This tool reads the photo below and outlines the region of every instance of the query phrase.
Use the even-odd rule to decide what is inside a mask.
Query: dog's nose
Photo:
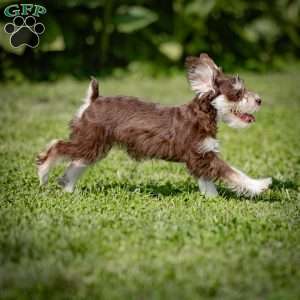
[[[262,101],[261,98],[256,98],[256,100],[255,100],[257,104],[257,105],[261,105]]]

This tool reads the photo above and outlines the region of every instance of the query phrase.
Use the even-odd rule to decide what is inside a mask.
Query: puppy
[[[225,75],[207,54],[202,54],[198,57],[187,57],[186,62],[188,77],[192,90],[197,94],[192,101],[181,106],[167,107],[152,103],[144,102],[135,97],[127,96],[100,96],[96,79],[92,79],[84,102],[70,124],[71,133],[69,140],[55,140],[37,157],[38,173],[41,184],[46,184],[50,170],[60,158],[69,159],[70,163],[59,182],[65,191],[69,192],[73,191],[77,180],[88,166],[104,158],[113,145],[122,145],[127,151],[130,156],[137,160],[148,158],[184,163],[191,174],[198,180],[200,191],[208,197],[214,197],[218,195],[214,181],[221,180],[237,193],[252,196],[258,195],[268,188],[271,183],[271,178],[259,179],[253,179],[222,160],[219,155],[220,150],[216,136],[218,123],[222,121],[235,128],[244,128],[255,122],[255,118],[252,114],[260,108],[262,101],[257,94],[246,89],[241,78]]]

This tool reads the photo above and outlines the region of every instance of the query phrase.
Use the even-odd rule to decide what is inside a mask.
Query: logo
[[[13,18],[12,22],[7,23],[4,27],[5,32],[10,35],[10,42],[11,46],[16,48],[25,45],[31,48],[35,48],[38,47],[40,39],[40,35],[44,33],[45,27],[41,22],[37,22],[37,18],[43,15],[47,12],[46,8],[40,5],[28,4],[13,4],[6,7],[3,14],[7,17]]]

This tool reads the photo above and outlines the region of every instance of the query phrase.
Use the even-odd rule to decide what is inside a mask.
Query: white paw
[[[266,178],[262,179],[256,179],[258,180],[252,179],[250,184],[248,188],[248,194],[251,196],[255,196],[260,194],[269,188],[269,187],[272,183],[272,178]]]
[[[213,182],[208,180],[202,179],[200,178],[198,182],[199,187],[200,191],[205,197],[209,198],[213,198],[218,196],[218,193],[216,188]]]
[[[63,187],[63,191],[69,193],[73,193],[74,189],[74,186],[70,185],[67,185]]]
[[[72,193],[74,190],[74,185],[70,183],[66,177],[67,176],[63,176],[59,178],[58,179],[58,184],[62,187],[63,191],[70,193]]]
[[[39,176],[40,186],[42,186],[46,184],[47,184],[48,180],[48,174],[46,174],[42,176]]]
[[[201,195],[202,193],[205,197],[210,198],[214,198],[218,196],[218,192],[216,191],[204,191],[206,192],[201,192]]]
[[[40,186],[45,185],[48,181],[48,168],[46,168],[42,165],[40,166],[38,166],[38,175],[40,183]]]

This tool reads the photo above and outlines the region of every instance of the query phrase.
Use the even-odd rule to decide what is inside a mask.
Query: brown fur
[[[212,152],[204,155],[199,153],[198,146],[200,142],[208,136],[215,137],[217,132],[216,111],[210,104],[212,94],[206,94],[201,97],[196,97],[188,104],[176,107],[164,107],[157,104],[144,102],[134,97],[98,97],[85,111],[80,119],[75,117],[71,122],[71,133],[69,141],[59,141],[48,150],[46,154],[38,157],[38,164],[45,162],[49,156],[59,156],[66,157],[72,160],[83,160],[87,163],[93,163],[104,157],[114,144],[125,146],[129,155],[135,159],[156,158],[176,162],[185,162],[192,175],[219,178],[226,168],[222,167],[220,171],[215,171],[215,167],[220,165],[219,158]]]

